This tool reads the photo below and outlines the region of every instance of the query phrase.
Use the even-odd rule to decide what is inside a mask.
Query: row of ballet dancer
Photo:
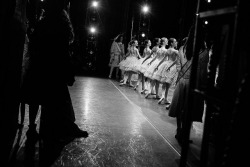
[[[138,49],[138,41],[134,40],[130,41],[127,50],[127,52],[122,61],[117,65],[122,72],[123,77],[119,85],[122,86],[129,84],[131,86],[136,90],[141,83],[141,94],[145,94],[145,98],[152,96],[159,100],[157,104],[167,104],[166,109],[168,109],[171,103],[167,98],[170,86],[176,81],[176,79],[181,67],[180,62],[179,50],[177,50],[177,46],[178,42],[175,38],[168,38],[165,37],[161,38],[155,38],[153,41],[153,46],[151,50],[151,40],[145,40],[145,47],[141,56]],[[135,85],[131,85],[131,78],[133,74],[138,74],[138,79]],[[160,84],[162,90],[159,96],[159,88]]]

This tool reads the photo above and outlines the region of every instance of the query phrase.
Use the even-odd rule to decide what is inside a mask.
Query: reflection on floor
[[[77,77],[74,85],[69,87],[76,116],[76,122],[83,130],[87,130],[91,135],[87,138],[83,138],[75,139],[65,145],[59,155],[53,162],[53,167],[62,166],[89,166],[150,166],[148,167],[160,166],[177,167],[180,156],[180,152],[181,148],[174,137],[176,128],[176,123],[174,118],[168,117],[168,112],[163,105],[159,105],[152,96],[145,100],[144,95],[140,94],[140,86],[137,91],[128,86],[120,87],[117,81],[99,78],[83,77]],[[17,148],[13,149],[13,157],[16,157],[15,166],[25,166],[30,159],[25,152],[27,144],[25,134],[27,130],[28,120],[26,114],[25,121],[25,125],[19,139],[17,137]],[[192,156],[198,157],[202,132],[202,124],[196,123],[193,127],[191,138],[193,142],[191,147],[193,152]],[[33,159],[35,160],[31,166],[39,166],[39,146],[43,143],[35,143]],[[195,166],[197,160],[194,158],[189,162],[190,166]],[[174,87],[171,87],[169,94],[169,101],[172,98]],[[39,116],[37,121],[39,124]]]

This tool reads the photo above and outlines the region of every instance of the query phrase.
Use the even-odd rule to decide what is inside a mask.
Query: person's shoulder
[[[168,50],[173,53],[176,54],[178,54],[180,52],[174,48],[169,48]]]
[[[152,49],[152,51],[158,51],[160,48],[156,46],[155,45]]]
[[[177,54],[179,54],[179,50],[174,49],[174,53]]]

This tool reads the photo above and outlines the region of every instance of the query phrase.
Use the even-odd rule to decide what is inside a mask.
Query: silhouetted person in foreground
[[[35,105],[41,105],[41,116],[40,135],[44,145],[43,155],[50,154],[52,153],[45,148],[49,149],[53,148],[60,141],[65,141],[69,142],[75,138],[82,137],[88,137],[88,133],[80,129],[75,123],[75,117],[73,108],[68,88],[68,86],[72,86],[75,80],[74,77],[74,72],[71,60],[69,49],[70,42],[72,42],[74,37],[73,30],[69,16],[65,9],[68,1],[57,0],[43,2],[45,3],[45,9],[44,18],[37,22],[34,28],[34,31],[30,37],[30,44],[29,48],[30,54],[30,67],[27,73],[27,83],[26,95],[25,95],[27,103]]]
[[[169,117],[175,117],[177,122],[177,126],[176,133],[175,137],[181,145],[183,141],[183,133],[184,123],[186,118],[185,117],[188,105],[192,105],[192,122],[202,122],[202,118],[204,109],[205,100],[201,97],[194,95],[194,104],[188,104],[188,98],[190,79],[193,56],[191,51],[192,49],[194,37],[194,27],[192,26],[189,32],[189,34],[186,42],[183,46],[183,55],[186,59],[185,62],[182,66],[177,79],[176,87],[173,94],[172,103],[169,109]],[[198,46],[199,50],[199,56],[197,72],[197,79],[196,83],[198,87],[202,87],[206,86],[207,68],[209,58],[209,54],[208,49],[206,46],[204,35],[199,42]],[[188,142],[192,142],[191,140]]]
[[[0,2],[0,34],[1,44],[0,48],[1,52],[0,57],[1,57],[0,66],[0,113],[0,128],[1,136],[0,141],[1,145],[0,154],[1,154],[0,161],[0,166],[5,167],[10,165],[9,163],[14,141],[15,141],[17,132],[18,124],[19,98],[20,80],[22,61],[23,50],[25,38],[25,14],[21,11],[25,11],[25,1],[9,1],[5,0]]]
[[[69,51],[69,45],[73,40],[74,35],[73,30],[68,13],[64,10],[65,2],[60,0],[56,0],[47,2],[44,19],[38,22],[34,30],[30,44],[30,84],[30,88],[27,96],[30,101],[36,104],[40,104],[45,111],[43,112],[45,125],[46,124],[54,125],[49,128],[55,130],[55,135],[62,137],[66,136],[79,137],[87,137],[88,133],[79,129],[77,125],[74,123],[75,119],[74,112],[69,92],[67,86],[72,86],[74,82],[74,72]]]

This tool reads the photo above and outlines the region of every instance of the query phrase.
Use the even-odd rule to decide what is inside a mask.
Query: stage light
[[[95,27],[90,27],[89,31],[90,29],[90,33],[95,34],[97,31]]]
[[[93,7],[96,8],[98,7],[98,2],[97,1],[93,1],[92,4]]]
[[[208,21],[205,21],[206,26],[208,23]]]
[[[141,36],[144,37],[145,37],[145,33],[142,33]]]
[[[149,7],[146,5],[145,4],[142,8],[142,12],[145,14],[149,12]]]

